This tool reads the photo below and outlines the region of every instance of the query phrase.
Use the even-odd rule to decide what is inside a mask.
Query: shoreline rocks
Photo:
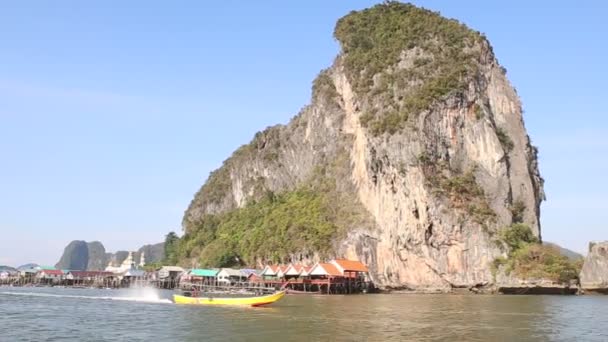
[[[589,247],[589,251],[585,259],[580,275],[581,288],[586,292],[591,293],[591,292],[608,294],[608,241],[602,242],[590,242]]]

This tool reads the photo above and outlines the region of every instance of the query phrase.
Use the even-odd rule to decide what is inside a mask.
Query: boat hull
[[[188,297],[180,295],[173,295],[173,297],[175,304],[198,305],[219,305],[242,306],[261,306],[271,304],[281,299],[285,294],[284,290],[270,295],[254,297],[233,298],[211,297]]]

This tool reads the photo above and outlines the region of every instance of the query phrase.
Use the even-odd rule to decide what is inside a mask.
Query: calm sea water
[[[204,307],[175,306],[169,300],[171,292],[151,290],[107,290],[40,288],[6,288],[0,288],[0,341],[265,341],[528,341],[608,341],[608,296],[571,296],[405,295],[303,296],[289,296],[269,307],[256,308]]]

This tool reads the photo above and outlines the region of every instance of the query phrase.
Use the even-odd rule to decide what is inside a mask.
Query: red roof
[[[342,276],[342,274],[333,264],[329,263],[319,263],[320,266],[325,270],[328,275],[333,276]]]
[[[299,265],[296,266],[296,269],[301,272],[306,271],[304,272],[308,272],[311,271],[314,266],[308,266],[299,264]]]
[[[333,261],[340,266],[344,271],[349,272],[368,272],[368,268],[362,263],[358,261],[340,259]]]
[[[287,270],[288,272],[289,268],[293,268],[294,271],[299,274],[300,273],[307,269],[307,267],[301,264],[294,264],[287,267],[284,272],[287,273]],[[310,267],[308,267],[308,271],[309,269],[310,271]]]
[[[43,270],[40,272],[46,274],[51,275],[62,275],[64,274],[62,270]]]
[[[252,281],[256,281],[261,279],[260,275],[259,275],[255,273],[251,273],[248,277],[248,279]]]

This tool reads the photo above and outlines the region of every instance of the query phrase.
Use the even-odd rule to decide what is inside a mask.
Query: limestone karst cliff
[[[104,270],[110,264],[114,266],[119,266],[127,257],[130,252],[124,251],[118,251],[115,253],[107,253],[102,243],[98,241],[88,242],[78,240],[74,240],[67,245],[59,261],[55,266],[59,269],[76,270],[86,270],[93,271]],[[142,252],[144,253],[145,262],[148,263],[160,262],[164,256],[164,242],[152,245],[145,245],[138,249],[133,255],[133,259],[136,264],[140,264]]]
[[[580,281],[582,289],[589,291],[598,291],[608,293],[608,241],[602,242],[591,242],[589,245],[589,251],[585,259],[580,275]]]
[[[264,262],[315,261],[320,258],[336,256],[358,259],[370,266],[372,279],[379,285],[387,288],[444,289],[493,283],[492,260],[507,253],[499,238],[501,230],[517,222],[527,225],[536,237],[540,237],[539,213],[543,192],[537,162],[537,150],[531,143],[524,126],[521,103],[485,37],[454,20],[443,18],[439,14],[407,4],[391,2],[346,15],[338,21],[334,34],[342,49],[330,67],[320,73],[314,82],[311,102],[287,124],[274,126],[256,134],[252,142],[241,147],[214,172],[194,197],[183,218],[184,236],[180,241],[180,258],[184,264],[260,264]]]
[[[89,257],[89,253],[87,243],[84,241],[80,241],[76,240],[71,242],[66,246],[62,255],[59,261],[55,266],[60,269],[82,270],[86,270],[88,265]]]
[[[101,242],[97,241],[87,243],[88,254],[88,258],[86,266],[86,270],[103,270],[107,265],[107,255],[111,254],[106,252],[105,248]]]

